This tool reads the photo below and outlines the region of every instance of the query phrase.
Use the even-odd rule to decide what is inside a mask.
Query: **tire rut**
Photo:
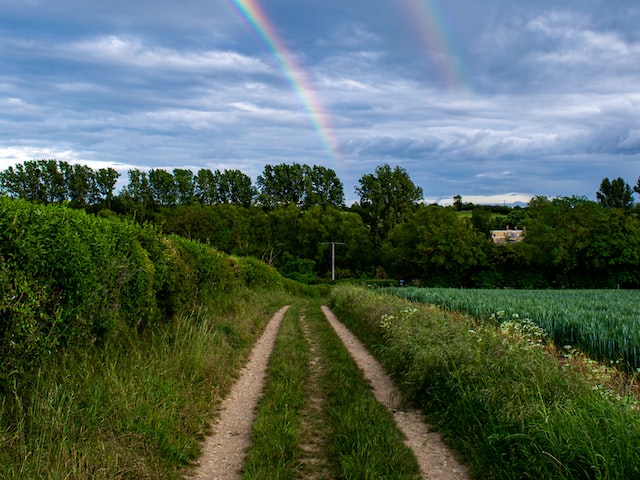
[[[214,434],[206,438],[199,464],[193,475],[184,478],[200,480],[234,480],[243,478],[241,473],[246,449],[251,445],[251,428],[255,415],[255,410],[263,390],[269,358],[274,346],[281,322],[288,307],[283,307],[271,319],[253,349],[246,365],[219,409],[219,419],[213,428]],[[403,404],[400,393],[381,366],[362,344],[335,316],[328,307],[321,306],[325,317],[371,385],[376,399],[392,412],[395,422],[404,435],[407,446],[411,448],[418,462],[422,478],[428,480],[470,480],[467,469],[446,446],[437,432],[430,431],[422,413]],[[331,478],[323,435],[322,415],[323,399],[318,383],[322,370],[322,361],[303,314],[300,318],[303,333],[311,351],[308,399],[302,421],[305,443],[301,445],[301,467],[297,478],[310,480]]]
[[[437,432],[430,431],[421,412],[402,404],[400,393],[382,367],[355,336],[338,320],[328,307],[322,306],[323,313],[368,381],[371,383],[376,399],[390,410],[398,427],[406,437],[405,443],[412,449],[420,467],[420,472],[423,479],[434,480],[453,480],[470,479],[466,467],[460,463],[451,451],[446,446]]]
[[[206,438],[198,468],[194,475],[188,478],[200,480],[230,480],[241,479],[241,471],[246,450],[251,444],[251,428],[255,415],[255,410],[263,389],[269,357],[272,350],[283,318],[288,307],[283,307],[269,321],[263,333],[253,348],[246,365],[241,371],[239,378],[221,404],[219,418],[214,427],[214,434]]]

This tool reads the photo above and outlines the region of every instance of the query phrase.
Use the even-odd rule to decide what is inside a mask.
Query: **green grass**
[[[405,445],[403,436],[396,426],[391,413],[384,406],[377,402],[369,385],[341,342],[318,308],[312,308],[307,313],[311,333],[318,341],[319,348],[326,365],[321,382],[325,403],[325,412],[329,427],[328,451],[336,473],[335,478],[360,479],[402,479],[419,478],[417,462],[410,449]]]
[[[422,406],[430,421],[440,429],[446,441],[458,451],[474,474],[482,479],[584,479],[615,480],[640,478],[640,418],[634,404],[624,400],[620,401],[596,391],[574,371],[565,369],[542,348],[514,335],[504,335],[491,325],[481,326],[462,316],[454,316],[436,308],[355,288],[335,288],[331,302],[335,312],[377,355],[387,370],[391,372],[409,400]]]
[[[213,407],[228,389],[248,352],[274,308],[271,302],[282,304],[284,297],[276,292],[265,293],[237,290],[227,303],[220,298],[190,315],[179,317],[174,323],[140,336],[134,331],[122,330],[119,336],[102,345],[54,356],[3,398],[0,404],[0,479],[178,479],[182,470],[198,457]]]
[[[424,289],[408,287],[404,289],[394,288],[387,291],[410,300],[434,304],[449,310],[470,314],[482,320],[497,312],[504,312],[504,318],[511,318],[515,313],[521,318],[531,319],[544,329],[558,347],[569,345],[576,347],[596,359],[620,361],[631,370],[640,367],[640,292],[632,290],[506,290],[432,288]]]
[[[293,307],[286,311],[267,370],[267,380],[262,398],[259,404],[257,416],[252,427],[252,438],[253,446],[248,451],[243,470],[243,479],[294,479],[298,465],[300,437],[300,414],[305,402],[305,385],[308,378],[309,347],[302,334],[299,317],[300,313],[299,307]]]
[[[301,478],[303,467],[300,445],[305,439],[301,437],[301,418],[311,391],[309,370],[310,350],[301,330],[301,313],[309,328],[309,336],[318,348],[319,361],[322,366],[319,381],[319,392],[322,397],[323,411],[320,418],[310,422],[313,428],[321,429],[327,437],[319,455],[327,465],[315,466],[316,471],[331,471],[331,478],[360,479],[400,479],[419,478],[417,463],[396,425],[390,412],[376,401],[368,384],[320,310],[321,299],[307,300],[304,306],[291,307],[285,317],[269,362],[267,383],[253,427],[253,442],[244,465],[244,479],[284,479]]]

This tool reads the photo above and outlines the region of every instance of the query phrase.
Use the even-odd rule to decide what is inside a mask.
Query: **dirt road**
[[[285,306],[273,316],[254,348],[247,364],[243,369],[240,377],[222,404],[218,422],[213,426],[214,434],[206,440],[198,468],[192,478],[203,480],[231,480],[240,479],[245,450],[250,446],[251,426],[264,383],[267,364],[282,320],[287,309]],[[430,480],[466,480],[470,478],[466,469],[443,443],[438,433],[430,431],[420,411],[408,408],[402,404],[400,394],[382,368],[359,341],[333,314],[327,307],[322,307],[325,316],[373,388],[376,399],[391,411],[398,426],[406,438],[406,443],[413,451],[419,463],[422,478]]]

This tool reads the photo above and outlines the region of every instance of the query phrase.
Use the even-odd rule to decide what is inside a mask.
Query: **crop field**
[[[499,312],[501,318],[508,319],[515,317],[532,320],[545,330],[557,346],[571,345],[599,360],[620,361],[634,369],[640,368],[640,291],[636,290],[493,290],[437,288],[409,288],[391,288],[385,291],[412,301],[433,304],[445,309],[471,315],[481,320],[486,320]]]

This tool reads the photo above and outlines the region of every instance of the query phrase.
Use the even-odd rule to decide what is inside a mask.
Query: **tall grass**
[[[327,443],[328,453],[336,473],[334,478],[363,479],[404,479],[419,478],[419,467],[411,450],[404,443],[404,437],[395,424],[392,414],[376,400],[370,386],[363,377],[362,373],[317,306],[308,311],[307,315],[312,335],[317,339],[321,355],[325,363],[321,384],[324,395],[324,409],[329,428]]]
[[[4,397],[0,406],[0,479],[135,479],[180,478],[180,471],[197,458],[213,407],[230,386],[251,345],[274,309],[270,301],[284,302],[277,292],[263,293],[238,290],[228,303],[221,302],[224,312],[218,310],[219,300],[188,315],[180,316],[174,323],[139,336],[136,330],[125,330],[102,346],[73,351],[52,358],[29,378],[30,384]]]
[[[496,312],[503,311],[508,319],[514,314],[533,320],[547,332],[557,346],[568,344],[579,348],[594,358],[602,360],[622,361],[633,369],[640,367],[640,293],[633,290],[506,290],[431,288],[410,288],[388,288],[387,292],[415,301],[434,304],[448,310],[471,314],[480,319],[485,319]]]
[[[301,441],[300,432],[300,415],[305,402],[305,386],[309,376],[309,347],[302,334],[299,315],[300,311],[299,307],[292,307],[286,313],[278,334],[275,347],[271,355],[267,371],[267,380],[263,396],[259,404],[257,416],[252,427],[252,436],[253,446],[249,449],[244,468],[243,479],[296,479],[300,455],[299,446]]]
[[[499,333],[495,327],[480,327],[471,321],[445,313],[436,308],[353,288],[336,288],[331,298],[332,308],[373,350],[396,379],[407,398],[422,406],[429,418],[442,432],[446,441],[460,452],[473,473],[482,479],[640,479],[640,417],[633,404],[618,401],[595,391],[575,372],[564,370],[554,358],[524,339]]]

